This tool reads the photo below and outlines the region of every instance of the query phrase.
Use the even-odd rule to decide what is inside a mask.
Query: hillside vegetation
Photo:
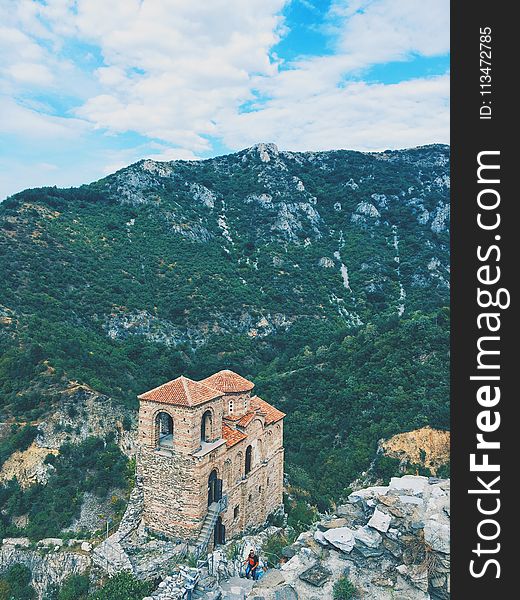
[[[235,154],[199,162],[140,162],[92,184],[73,189],[41,188],[22,192],[0,203],[0,421],[21,425],[0,439],[0,459],[33,442],[35,426],[60,406],[60,391],[74,380],[114,399],[133,421],[137,394],[182,373],[196,379],[222,368],[231,368],[256,381],[258,393],[286,412],[286,464],[293,483],[323,505],[342,494],[346,485],[371,464],[380,438],[428,425],[441,429],[448,428],[449,240],[449,149],[442,145],[374,154],[345,151],[310,153],[282,152],[272,145],[261,144]],[[68,451],[57,474],[73,468],[74,451]]]

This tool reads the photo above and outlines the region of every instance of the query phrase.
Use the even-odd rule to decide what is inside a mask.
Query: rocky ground
[[[355,587],[359,597],[380,600],[395,598],[406,600],[449,599],[450,530],[449,525],[449,481],[415,476],[392,478],[390,485],[359,490],[350,495],[348,503],[337,508],[336,514],[318,523],[315,530],[301,534],[295,543],[283,551],[290,559],[279,568],[270,570],[255,586],[247,598],[251,600],[315,600],[319,598],[332,598],[333,583],[342,575],[348,577]]]

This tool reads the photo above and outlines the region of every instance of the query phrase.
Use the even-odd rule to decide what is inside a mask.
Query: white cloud
[[[267,103],[262,110],[248,113],[224,115],[220,126],[226,144],[232,148],[247,146],[260,139],[273,140],[282,148],[290,150],[317,150],[336,149],[381,150],[389,148],[414,146],[430,142],[448,142],[449,122],[448,102],[449,94],[449,76],[442,76],[429,79],[418,79],[390,85],[354,83],[314,96],[301,97],[293,104],[288,104],[285,98],[277,98]]]
[[[358,0],[354,1],[338,0],[331,6],[330,15],[339,19],[340,23],[337,27],[338,40],[338,48],[341,53],[354,58],[359,67],[394,60],[401,60],[412,53],[430,56],[448,52],[449,48],[449,0],[438,0],[418,4],[416,0]]]
[[[73,140],[90,129],[88,123],[74,118],[66,118],[47,114],[19,104],[14,100],[0,95],[0,133],[14,135],[24,139],[31,139],[38,143],[45,143],[49,148],[66,140]]]
[[[52,83],[54,78],[50,70],[44,65],[36,63],[22,62],[17,62],[8,67],[7,72],[17,81],[26,83],[30,83],[38,85],[46,85]]]
[[[0,131],[42,146],[42,163],[58,164],[48,153],[59,144],[64,148],[92,142],[92,130],[97,132],[96,152],[84,152],[82,160],[91,160],[100,173],[145,156],[167,160],[178,158],[190,160],[211,152],[214,139],[234,150],[262,140],[275,141],[280,147],[295,150],[338,148],[377,149],[448,141],[448,113],[449,83],[447,75],[383,85],[356,82],[370,66],[422,56],[428,57],[446,53],[449,47],[449,0],[421,3],[414,0],[334,0],[321,30],[328,35],[334,53],[324,56],[303,56],[289,63],[273,54],[274,45],[289,31],[280,11],[292,0],[213,0],[204,3],[191,0],[50,0],[41,2],[17,0],[0,6],[0,78]],[[131,149],[114,149],[118,134],[135,132],[144,138]],[[64,97],[76,99],[72,108],[56,109]],[[35,169],[46,182],[52,172],[40,165]],[[78,164],[77,177],[94,172]],[[60,179],[60,168],[54,172],[57,180],[68,180],[70,173]],[[242,112],[247,101],[255,112]],[[99,152],[105,139],[107,152]],[[309,0],[294,0],[310,5]]]

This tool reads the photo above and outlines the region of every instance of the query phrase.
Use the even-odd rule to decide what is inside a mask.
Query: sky
[[[236,151],[260,142],[274,142],[280,149],[296,151],[342,149],[370,151],[449,142],[449,0],[188,0],[0,0],[0,200],[25,188],[52,185],[65,187],[91,182],[142,158],[195,160]]]

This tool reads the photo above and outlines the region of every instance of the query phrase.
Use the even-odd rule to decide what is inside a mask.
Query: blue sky
[[[449,141],[449,0],[421,3],[411,0],[214,0],[207,2],[179,0],[13,0],[0,6],[0,199],[28,187],[47,185],[70,186],[92,181],[144,157],[162,160],[203,158],[234,151],[263,140],[288,150],[318,150],[344,148],[370,151]]]

